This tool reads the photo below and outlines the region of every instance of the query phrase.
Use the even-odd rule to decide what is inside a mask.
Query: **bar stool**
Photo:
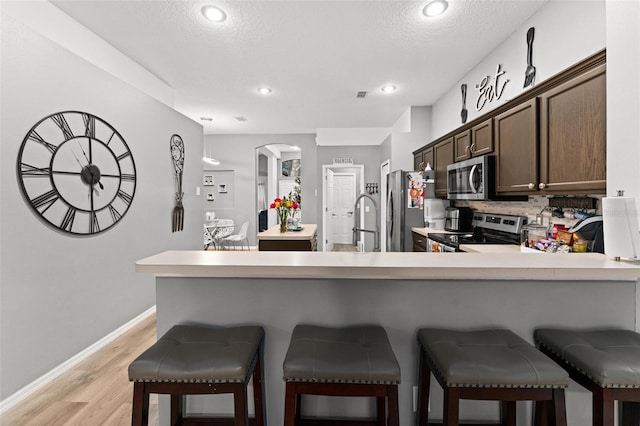
[[[188,420],[195,420],[212,424],[223,422],[230,425],[229,418],[183,417],[183,400],[185,395],[233,393],[234,397],[234,426],[248,426],[247,386],[253,376],[253,387],[256,425],[264,426],[266,417],[263,399],[264,392],[263,371],[261,356],[264,334],[263,328],[258,326],[247,326],[212,328],[200,326],[176,325],[137,358],[129,366],[129,380],[134,382],[132,425],[148,425],[149,393],[171,394],[171,424],[175,425]]]
[[[534,331],[534,339],[539,348],[567,371],[572,379],[592,392],[593,426],[614,425],[614,400],[640,402],[640,334],[629,330],[615,329],[587,330],[577,330],[541,328]],[[623,412],[621,425],[640,425],[640,405],[635,403],[631,410]]]
[[[554,404],[547,414],[541,410],[536,413],[536,425],[543,421],[543,416],[550,415],[550,424],[566,426],[566,416],[564,390],[569,384],[568,374],[533,346],[511,331],[504,329],[493,329],[473,331],[463,331],[433,328],[423,328],[416,332],[420,350],[419,363],[418,411],[417,422],[418,426],[427,426],[430,377],[432,372],[444,390],[443,426],[459,425],[459,399],[496,400],[501,402],[501,425],[516,426],[516,400],[550,401]]]
[[[283,364],[284,378],[286,385],[284,426],[304,425],[304,420],[301,416],[301,395],[306,394],[331,396],[376,397],[377,417],[372,421],[344,420],[338,424],[356,423],[360,425],[384,425],[399,426],[398,399],[398,385],[400,381],[400,368],[383,326],[365,325],[334,328],[309,325],[297,325],[293,331],[290,344]],[[331,422],[323,419],[322,424]]]

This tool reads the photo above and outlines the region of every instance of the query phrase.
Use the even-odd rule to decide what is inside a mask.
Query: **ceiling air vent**
[[[367,91],[358,91],[356,94],[356,98],[362,99],[366,97],[368,93]]]
[[[242,122],[246,122],[249,120],[246,117],[242,116],[238,116],[234,117],[237,121]]]

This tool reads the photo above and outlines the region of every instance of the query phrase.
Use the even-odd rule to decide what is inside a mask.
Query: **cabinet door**
[[[427,167],[428,164],[432,168],[430,169],[435,170],[434,148],[432,147],[423,151],[422,156],[423,165],[423,169]]]
[[[535,98],[528,102],[518,105],[494,118],[495,130],[496,168],[496,194],[524,194],[535,193],[538,182],[538,131],[536,107],[537,102]]]
[[[477,156],[484,155],[494,152],[493,143],[493,119],[488,119],[483,122],[478,124],[471,128],[471,143],[470,152],[472,156]]]
[[[604,193],[606,189],[606,66],[602,65],[540,95],[540,179],[539,188],[548,193],[562,193],[589,192]]]
[[[467,130],[463,132],[458,134],[453,137],[454,149],[454,158],[455,162],[460,161],[467,159],[471,157],[471,149],[472,141],[471,130]]]
[[[423,151],[421,151],[415,154],[414,153],[413,170],[420,170],[424,169],[423,155]]]
[[[454,155],[453,136],[439,143],[434,147],[435,171],[435,196],[442,198],[447,198],[447,166],[454,162]]]
[[[427,250],[427,237],[424,236],[415,232],[412,232],[413,244],[413,251],[416,252],[426,252]]]

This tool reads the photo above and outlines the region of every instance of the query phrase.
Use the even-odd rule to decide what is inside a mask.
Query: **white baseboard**
[[[156,306],[154,305],[146,311],[142,313],[117,329],[107,335],[56,367],[11,395],[0,402],[0,416],[6,411],[24,400],[35,392],[78,364],[110,343],[156,311]]]

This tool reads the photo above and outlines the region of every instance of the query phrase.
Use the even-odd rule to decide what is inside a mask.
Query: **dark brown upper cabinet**
[[[447,166],[454,162],[454,139],[452,137],[438,143],[434,146],[435,174],[435,193],[436,197],[443,198],[447,198]]]
[[[546,92],[540,96],[540,178],[538,189],[548,193],[606,193],[606,65],[603,64],[557,87]]]
[[[469,129],[454,136],[454,145],[455,161],[461,161],[473,157],[488,154],[493,152],[493,126],[492,119],[488,119]]]
[[[423,170],[429,165],[433,170],[435,165],[434,162],[434,151],[433,147],[425,149],[418,152],[414,153],[414,166],[413,170]]]
[[[538,134],[537,111],[537,99],[534,98],[496,116],[494,120],[495,124],[496,170],[496,193],[516,193],[529,194],[537,190],[538,180]]]

